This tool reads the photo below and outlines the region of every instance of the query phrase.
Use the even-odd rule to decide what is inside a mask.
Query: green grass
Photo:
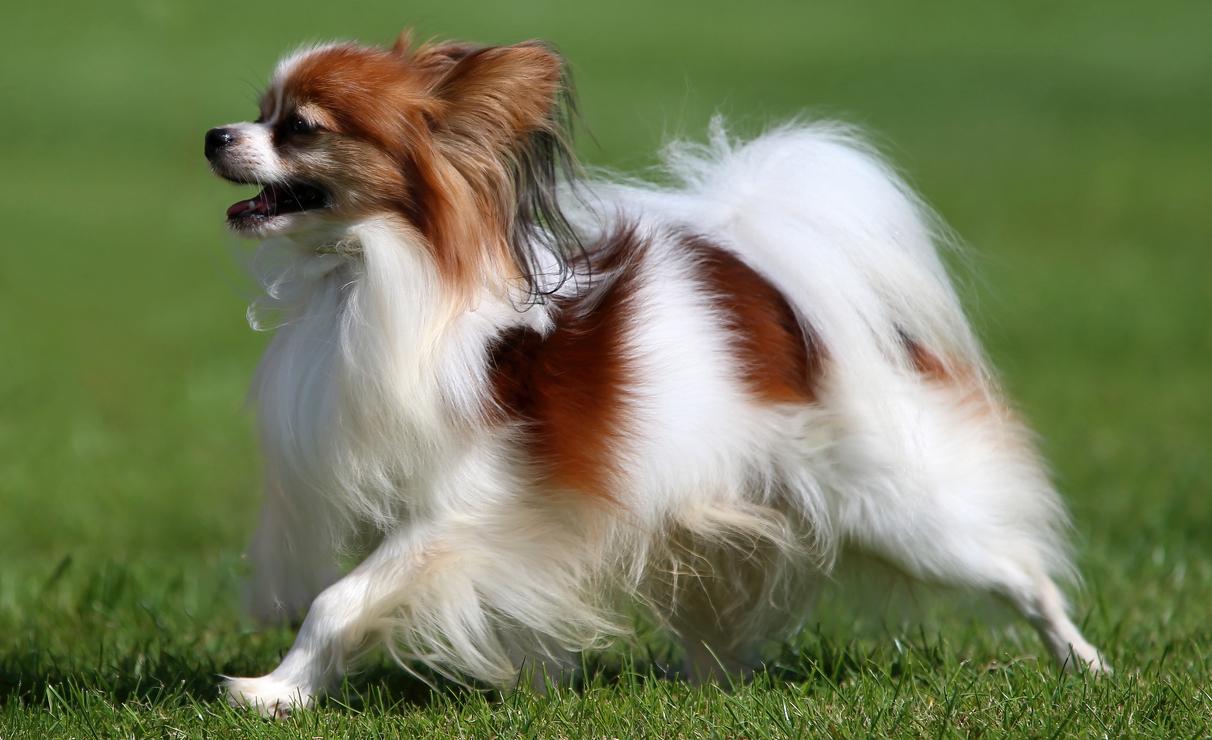
[[[136,3],[26,3],[4,10],[0,35],[0,609],[0,736],[397,735],[694,736],[1030,734],[1195,736],[1212,732],[1212,244],[1212,43],[1212,5],[1196,2],[843,4],[559,3],[382,2],[350,12],[333,3],[177,3],[143,0]],[[483,694],[444,685],[437,691],[381,665],[349,678],[342,695],[280,727],[229,709],[217,698],[216,673],[253,674],[270,668],[291,640],[287,631],[256,632],[238,615],[239,555],[256,511],[258,472],[243,393],[265,337],[248,331],[242,317],[251,289],[236,265],[247,249],[223,233],[220,217],[234,190],[208,175],[200,154],[204,128],[253,114],[253,95],[278,53],[303,40],[338,36],[388,41],[406,21],[428,34],[505,42],[538,35],[556,42],[572,60],[590,130],[579,147],[586,161],[634,170],[652,163],[655,146],[672,133],[701,134],[712,111],[723,111],[745,132],[801,112],[841,116],[866,126],[972,247],[965,297],[1013,395],[1037,428],[1075,515],[1078,558],[1087,586],[1075,596],[1078,618],[1118,671],[1099,682],[1055,673],[1027,628],[995,626],[944,598],[908,624],[834,589],[824,598],[820,621],[752,683],[730,692],[653,678],[667,647],[659,638],[593,661],[583,687],[546,697]]]

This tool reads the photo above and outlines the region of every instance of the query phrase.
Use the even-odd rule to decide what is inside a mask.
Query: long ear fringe
[[[522,273],[527,297],[522,307],[545,303],[565,285],[579,267],[588,265],[585,246],[580,235],[565,214],[560,201],[562,195],[580,199],[577,183],[580,173],[572,147],[573,124],[577,114],[574,89],[566,66],[561,73],[560,91],[552,105],[548,125],[530,133],[512,163],[517,208],[508,237],[510,251]]]

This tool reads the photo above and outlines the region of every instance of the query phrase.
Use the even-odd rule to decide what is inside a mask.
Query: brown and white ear
[[[432,93],[443,103],[437,122],[439,130],[505,147],[532,132],[547,128],[563,84],[563,63],[560,56],[539,42],[525,42],[512,46],[484,48],[467,52],[437,83]]]
[[[407,59],[415,65],[429,70],[444,72],[451,66],[471,53],[480,50],[482,46],[461,42],[441,42],[429,41],[423,42],[418,46],[414,46],[415,35],[412,28],[405,28],[399,35],[390,50],[392,54]]]
[[[413,43],[413,29],[410,27],[405,27],[397,37],[391,48],[391,53],[395,55],[407,58],[412,55]]]
[[[452,66],[472,53],[483,50],[484,46],[460,42],[426,42],[419,47],[413,56],[413,63],[444,73]]]

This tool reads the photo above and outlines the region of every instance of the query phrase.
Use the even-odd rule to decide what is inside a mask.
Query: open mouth
[[[306,183],[297,182],[285,184],[272,184],[267,186],[252,199],[240,201],[231,205],[226,212],[228,222],[234,226],[253,225],[280,215],[325,209],[330,205],[329,196],[322,188]]]

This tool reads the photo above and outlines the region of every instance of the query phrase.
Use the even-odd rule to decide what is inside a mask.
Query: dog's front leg
[[[333,534],[324,528],[325,517],[333,517],[328,510],[314,503],[310,508],[303,502],[279,494],[274,487],[270,485],[260,512],[258,523],[247,553],[252,572],[244,594],[245,608],[252,617],[262,624],[296,623],[303,617],[312,601],[322,590],[336,581],[339,574]]]
[[[416,589],[425,590],[421,581],[432,582],[442,576],[434,574],[457,556],[449,548],[451,529],[436,523],[414,525],[385,537],[376,550],[348,574],[321,592],[312,603],[294,644],[277,668],[268,675],[255,678],[227,678],[225,686],[230,701],[235,705],[251,707],[268,716],[285,717],[294,709],[308,706],[337,683],[342,675],[346,658],[363,644],[369,632],[382,628],[385,619],[408,610],[410,594]]]

